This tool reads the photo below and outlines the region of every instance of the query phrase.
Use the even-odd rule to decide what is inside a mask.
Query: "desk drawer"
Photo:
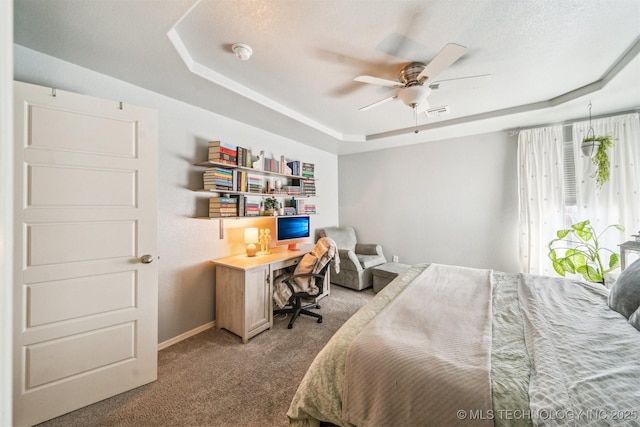
[[[273,271],[295,266],[299,263],[302,257],[295,257],[297,258],[293,258],[285,260],[274,262],[271,265]]]

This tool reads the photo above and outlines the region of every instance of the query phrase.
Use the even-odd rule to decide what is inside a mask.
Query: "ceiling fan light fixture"
[[[253,51],[251,47],[247,44],[243,43],[234,43],[231,48],[234,53],[239,60],[245,61],[249,60],[253,53]]]
[[[398,93],[398,97],[408,106],[414,108],[424,102],[429,94],[431,92],[429,88],[422,86],[413,86],[400,89]]]

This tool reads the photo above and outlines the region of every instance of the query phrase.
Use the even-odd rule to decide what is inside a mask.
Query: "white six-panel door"
[[[32,425],[155,380],[157,375],[157,227],[157,114],[152,110],[48,88],[15,82],[15,137],[16,224],[14,308],[14,425]]]

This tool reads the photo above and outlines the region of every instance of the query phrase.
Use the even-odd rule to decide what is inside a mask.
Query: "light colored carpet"
[[[246,344],[242,344],[240,338],[225,330],[210,329],[159,352],[159,368],[157,381],[78,410],[41,424],[46,427],[71,426],[247,426],[288,426],[286,415],[290,402],[305,372],[318,352],[344,322],[374,295],[371,289],[359,292],[332,285],[331,295],[320,301],[324,323],[318,324],[314,318],[303,316],[296,321],[293,329],[287,329],[288,318],[275,318],[273,329],[254,337]]]

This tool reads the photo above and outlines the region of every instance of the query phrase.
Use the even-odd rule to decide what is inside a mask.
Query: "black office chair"
[[[317,274],[309,273],[302,273],[293,275],[283,280],[287,287],[291,290],[292,294],[289,298],[285,307],[281,309],[274,310],[274,315],[279,314],[292,314],[291,318],[288,324],[288,329],[292,328],[295,321],[301,314],[317,318],[317,323],[322,323],[323,319],[321,314],[309,311],[309,308],[321,309],[320,305],[316,301],[302,306],[302,299],[314,298],[323,293],[324,281],[327,270],[331,263],[330,259],[321,270]],[[311,295],[306,292],[296,292],[294,287],[291,282],[297,278],[308,278],[310,277],[315,278],[315,284],[318,289],[317,294]]]

